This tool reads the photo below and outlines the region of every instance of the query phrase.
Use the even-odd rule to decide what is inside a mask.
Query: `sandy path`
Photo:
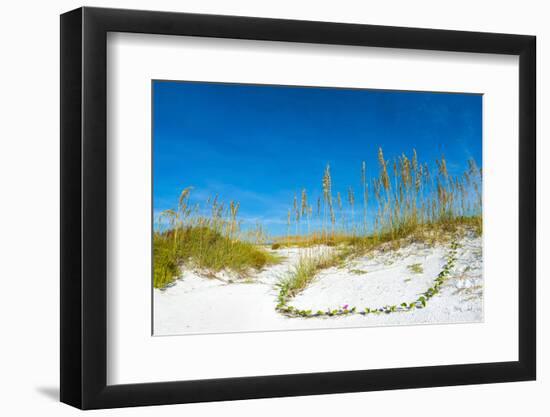
[[[481,238],[469,236],[461,239],[455,268],[439,294],[430,299],[425,309],[379,315],[305,318],[288,318],[275,311],[277,292],[276,283],[298,260],[304,249],[297,248],[278,250],[278,254],[287,257],[282,263],[265,269],[256,275],[250,283],[238,282],[228,283],[229,276],[221,274],[219,279],[209,279],[185,270],[175,285],[163,291],[154,290],[154,335],[160,335],[301,329],[435,323],[475,322],[483,319],[482,301],[483,297]],[[299,308],[317,310],[340,307],[346,304],[360,308],[381,306],[413,301],[430,286],[444,264],[447,247],[430,248],[416,243],[397,251],[379,252],[367,257],[356,259],[346,264],[344,268],[332,268],[321,272],[310,286],[289,303]],[[407,265],[421,263],[423,273],[412,273]]]

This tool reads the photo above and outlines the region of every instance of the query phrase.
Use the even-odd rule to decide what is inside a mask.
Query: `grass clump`
[[[280,283],[280,287],[285,289],[285,294],[289,296],[295,296],[307,286],[314,278],[316,274],[320,269],[316,259],[312,258],[302,258],[295,267],[292,273]]]
[[[407,269],[411,272],[417,274],[421,274],[424,272],[423,267],[421,263],[415,263],[407,266]]]
[[[244,241],[232,240],[216,231],[206,227],[186,227],[178,230],[178,235],[174,241],[176,232],[173,230],[163,233],[156,234],[154,238],[154,288],[162,288],[174,281],[179,273],[179,268],[184,265],[197,269],[215,272],[225,269],[246,276],[249,269],[261,270],[264,266],[278,262],[278,258],[257,245]]]
[[[209,275],[222,270],[228,270],[246,277],[250,269],[258,270],[269,264],[277,263],[280,259],[275,255],[270,253],[261,246],[261,233],[255,230],[255,240],[250,240],[250,234],[241,236],[237,219],[238,203],[231,202],[227,211],[215,198],[212,205],[212,214],[208,217],[201,214],[198,208],[189,205],[190,188],[186,188],[181,194],[177,210],[166,210],[161,215],[164,229],[154,231],[153,244],[153,284],[155,288],[163,288],[175,280],[179,274],[180,267],[185,265],[191,268],[207,271]]]
[[[342,261],[342,256],[339,252],[334,254],[307,255],[301,257],[294,268],[285,278],[280,281],[278,285],[281,290],[279,294],[283,294],[283,297],[293,297],[306,288],[315,277],[317,273],[323,269],[339,265]]]
[[[175,280],[179,272],[179,260],[175,255],[172,244],[168,244],[167,240],[157,235],[154,235],[153,242],[153,261],[154,265],[153,272],[153,284],[155,288],[163,288]]]

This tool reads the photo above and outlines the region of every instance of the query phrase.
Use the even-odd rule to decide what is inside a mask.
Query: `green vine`
[[[459,246],[455,238],[451,243],[449,251],[447,255],[446,262],[443,268],[435,279],[433,285],[420,295],[419,298],[411,302],[404,302],[399,305],[388,305],[374,308],[368,307],[361,309],[346,304],[337,308],[324,310],[319,310],[315,312],[310,309],[299,309],[289,305],[289,301],[293,298],[290,294],[288,284],[283,283],[279,284],[278,303],[275,309],[280,313],[289,317],[301,317],[308,318],[326,316],[332,317],[358,314],[362,315],[373,314],[388,314],[396,312],[402,312],[425,308],[429,300],[434,296],[439,293],[441,286],[447,281],[451,270],[455,264],[457,250]]]

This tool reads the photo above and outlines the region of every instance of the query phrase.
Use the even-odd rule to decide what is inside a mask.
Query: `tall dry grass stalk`
[[[336,190],[336,203],[333,202],[333,180],[330,165],[326,164],[321,181],[321,194],[317,199],[317,219],[312,225],[308,224],[307,234],[296,234],[292,241],[332,241],[341,240],[345,237],[387,236],[391,239],[396,239],[409,234],[425,226],[435,226],[450,227],[455,224],[465,221],[469,224],[477,224],[477,229],[481,231],[482,215],[482,171],[473,160],[468,160],[466,171],[458,175],[450,173],[444,155],[435,161],[432,170],[428,163],[420,161],[415,149],[408,155],[404,153],[390,160],[385,159],[383,149],[379,148],[377,153],[378,165],[378,175],[368,178],[366,162],[362,162],[360,168],[360,195],[362,195],[362,215],[360,219],[356,219],[356,204],[355,189],[353,185],[347,186],[345,191],[347,206],[343,204],[342,192]],[[303,218],[307,202],[304,189],[302,196],[301,214]],[[297,203],[295,195],[294,206],[296,211]]]

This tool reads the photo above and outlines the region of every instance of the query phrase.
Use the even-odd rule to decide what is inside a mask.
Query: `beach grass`
[[[174,241],[176,231],[172,230],[154,235],[154,288],[162,288],[175,280],[179,274],[180,267],[184,265],[194,269],[215,272],[226,270],[234,272],[243,276],[247,275],[250,269],[259,270],[267,265],[279,262],[278,257],[259,246],[249,242],[238,240],[233,240],[212,229],[205,227],[185,227],[178,230],[178,235]]]
[[[284,297],[293,297],[305,289],[315,277],[317,273],[323,269],[338,265],[341,262],[342,258],[338,253],[321,253],[321,254],[301,256],[298,262],[288,274],[279,281],[278,285],[280,289],[280,293]]]
[[[272,252],[289,247],[310,248],[320,246],[333,248],[320,255],[315,251],[306,251],[291,274],[281,283],[292,296],[305,288],[320,270],[330,267],[343,265],[348,259],[365,254],[379,248],[394,250],[413,241],[431,244],[445,243],[465,230],[474,230],[478,235],[482,235],[482,171],[473,160],[467,161],[466,170],[460,174],[448,172],[446,158],[442,156],[430,165],[420,161],[414,149],[410,155],[402,154],[390,160],[385,159],[383,150],[378,148],[378,163],[373,176],[369,177],[369,168],[363,161],[359,166],[356,184],[360,185],[359,193],[351,184],[340,191],[334,189],[334,172],[327,163],[319,181],[319,194],[315,195],[304,188],[294,194],[286,214],[287,235],[270,238],[259,223],[243,232],[239,216],[240,204],[234,200],[225,205],[216,197],[207,200],[205,206],[190,203],[191,187],[184,188],[179,197],[177,207],[161,212],[154,234],[154,286],[161,289],[176,279],[182,266],[214,272],[224,270],[232,271],[244,276],[251,270],[257,270],[281,260]],[[272,251],[264,249],[268,242]]]
[[[357,178],[362,199],[357,201],[355,188],[351,185],[340,191],[334,189],[334,172],[327,163],[319,183],[321,188],[319,196],[309,195],[306,189],[302,189],[300,205],[296,194],[287,216],[287,235],[275,239],[278,245],[305,247],[319,244],[334,245],[352,242],[357,238],[364,241],[397,241],[428,229],[451,230],[466,224],[473,226],[478,234],[482,234],[482,172],[473,159],[467,160],[465,172],[459,173],[450,173],[444,155],[431,164],[421,162],[415,150],[409,155],[402,154],[390,160],[385,158],[382,148],[378,148],[378,166],[374,170],[375,175],[369,178],[367,164],[362,162]],[[310,201],[317,201],[316,207],[311,206]]]
[[[337,232],[333,235],[325,236],[318,233],[308,235],[282,237],[276,238],[272,248],[307,248],[321,246],[333,247],[343,249],[348,256],[355,255],[364,255],[381,247],[388,247],[392,249],[397,249],[412,242],[422,242],[430,246],[447,243],[456,235],[460,235],[467,231],[473,231],[480,237],[482,229],[482,219],[480,215],[471,217],[455,217],[452,221],[418,224],[414,227],[404,228],[363,236]]]
[[[276,246],[309,248],[323,245],[335,248],[330,255],[320,256],[306,252],[297,265],[280,283],[279,309],[291,297],[302,291],[312,282],[319,271],[325,268],[341,265],[351,258],[363,255],[378,249],[396,250],[412,242],[421,242],[431,245],[448,243],[467,230],[473,230],[480,236],[482,232],[482,173],[473,160],[468,160],[466,171],[458,175],[449,173],[444,155],[431,166],[419,161],[415,150],[410,157],[403,154],[392,160],[385,160],[383,150],[378,148],[378,174],[368,182],[366,163],[361,164],[360,180],[363,209],[358,219],[356,215],[357,204],[353,187],[349,186],[346,191],[347,198],[345,203],[341,192],[333,190],[333,172],[327,164],[320,182],[322,193],[317,199],[316,226],[311,231],[311,217],[307,216],[307,234],[299,232],[304,213],[313,213],[306,200],[307,190],[302,190],[302,205],[298,206],[296,195],[287,218],[287,235],[276,239]],[[422,273],[423,269],[420,264],[409,267],[412,273]],[[290,234],[292,220],[294,220],[296,234]]]
[[[281,258],[263,248],[264,236],[261,226],[244,234],[240,232],[240,226],[237,216],[239,203],[231,201],[227,208],[216,198],[210,202],[210,215],[207,216],[200,212],[198,207],[189,205],[191,188],[186,188],[180,195],[177,209],[165,210],[160,216],[165,225],[165,230],[155,230],[153,240],[153,283],[155,288],[163,288],[177,279],[182,266],[213,273],[223,270],[230,271],[246,277],[251,270],[259,270],[268,265],[279,262]]]

